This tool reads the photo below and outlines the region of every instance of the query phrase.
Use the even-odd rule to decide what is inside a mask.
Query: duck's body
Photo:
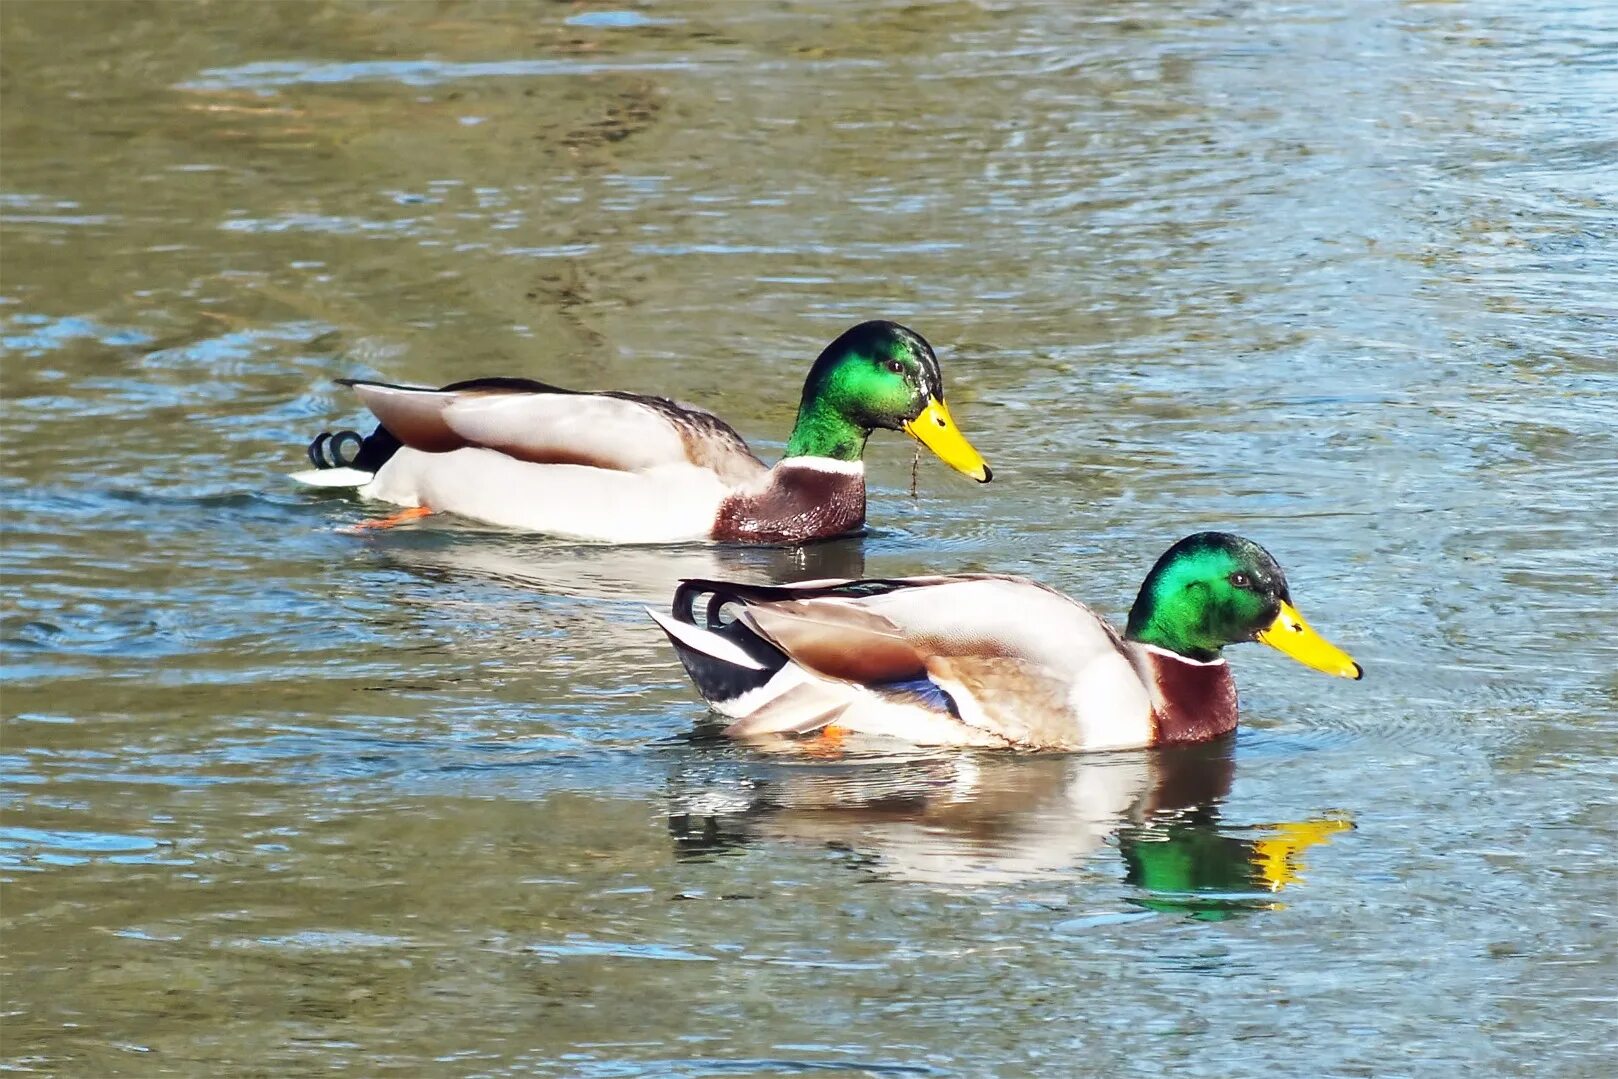
[[[837,535],[864,523],[863,464],[813,456],[787,458],[772,468],[758,459],[733,429],[706,410],[654,397],[623,393],[576,393],[522,379],[476,380],[436,391],[345,379],[380,422],[380,432],[364,442],[355,460],[362,463],[372,448],[380,457],[390,434],[397,443],[372,471],[351,467],[342,470],[361,495],[406,507],[429,507],[501,526],[568,537],[630,543],[692,541],[785,542]],[[319,483],[334,469],[299,476]]]
[[[380,423],[363,441],[351,433],[318,438],[309,449],[317,468],[293,477],[312,485],[352,487],[361,495],[406,507],[448,512],[502,526],[574,538],[624,543],[682,542],[798,543],[842,534],[862,527],[865,517],[863,445],[873,426],[890,426],[910,432],[958,468],[985,482],[991,473],[956,429],[942,401],[941,376],[930,348],[918,335],[890,323],[869,323],[853,328],[825,351],[812,369],[787,457],[772,467],[762,462],[730,425],[704,409],[659,397],[619,392],[583,393],[515,377],[474,380],[434,389],[346,379]],[[344,439],[358,446],[352,457],[341,457]]]
[[[690,580],[676,592],[672,618],[656,614],[698,690],[714,709],[733,720],[725,733],[737,738],[804,734],[827,728],[921,743],[1022,749],[1103,750],[1204,741],[1228,733],[1238,724],[1235,686],[1223,656],[1154,643],[1150,627],[1121,632],[1085,606],[1026,578],[981,574],[885,580],[837,581],[773,587]],[[1325,671],[1358,678],[1358,666],[1310,630],[1289,604],[1280,572],[1254,564],[1251,589],[1265,585],[1273,595],[1254,595],[1257,625],[1254,635]],[[1237,539],[1209,532],[1176,544],[1142,588],[1145,600],[1169,558],[1194,541]],[[728,606],[735,620],[725,624],[718,616]]]
[[[715,710],[736,720],[726,731],[733,737],[807,733],[829,725],[851,733],[899,737],[912,743],[1096,751],[1205,740],[1235,729],[1236,692],[1224,659],[1202,664],[1124,638],[1090,608],[1026,578],[982,573],[879,581],[824,582],[771,588],[690,581],[676,595],[674,620],[658,616],[695,682]],[[710,605],[739,604],[736,623],[717,631],[700,625],[692,610],[705,595]],[[737,655],[723,658],[704,648],[718,638],[759,664],[746,675]]]

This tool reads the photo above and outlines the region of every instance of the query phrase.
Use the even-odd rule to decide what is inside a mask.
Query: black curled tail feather
[[[315,437],[307,447],[307,456],[316,469],[329,469],[344,467],[346,463],[341,453],[341,447],[346,439],[351,439],[357,444],[363,443],[356,431],[344,430],[335,434],[324,431]]]
[[[383,426],[378,425],[371,435],[363,437],[353,430],[341,430],[335,433],[322,432],[308,445],[307,452],[311,463],[318,469],[350,468],[373,473],[380,469],[403,444]]]
[[[731,586],[721,582],[688,580],[680,583],[673,600],[673,616],[675,620],[710,632],[738,648],[759,666],[751,669],[706,652],[670,635],[683,666],[704,698],[714,704],[731,701],[764,685],[789,662],[787,655],[739,621],[724,622],[721,618],[721,609],[728,602],[744,602],[743,597],[731,593]],[[706,604],[699,601],[708,596]]]
[[[697,579],[683,579],[678,586],[672,601],[672,614],[678,620],[691,625],[716,631],[725,628],[726,624],[721,618],[721,610],[728,603],[744,603],[747,597],[737,594],[728,583]],[[707,599],[700,618],[697,612],[698,604],[706,595]]]

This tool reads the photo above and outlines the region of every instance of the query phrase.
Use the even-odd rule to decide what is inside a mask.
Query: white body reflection
[[[1300,822],[1242,826],[1222,822],[1219,810],[1234,777],[1233,742],[1177,749],[1075,756],[1020,756],[962,753],[939,757],[848,758],[835,761],[695,761],[673,779],[670,826],[680,849],[693,853],[765,841],[841,846],[864,857],[872,871],[889,878],[947,886],[980,886],[1070,875],[1109,850],[1117,848],[1141,906],[1184,910],[1201,916],[1272,904],[1269,896],[1300,879],[1300,852],[1353,825],[1335,814]]]

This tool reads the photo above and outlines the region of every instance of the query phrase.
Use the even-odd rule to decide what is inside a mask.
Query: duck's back
[[[1094,610],[1031,579],[997,575],[962,575],[946,579],[930,597],[927,589],[896,591],[868,601],[868,606],[904,628],[929,656],[928,675],[948,691],[953,686],[964,719],[974,710],[980,714],[969,720],[1017,743],[1048,748],[1079,749],[1125,748],[1151,743],[1151,699],[1117,631]]]

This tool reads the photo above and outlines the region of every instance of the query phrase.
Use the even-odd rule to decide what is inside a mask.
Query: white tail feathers
[[[329,488],[357,488],[373,481],[374,473],[347,467],[306,470],[289,474],[290,479],[309,486]]]
[[[732,642],[709,631],[682,622],[646,607],[647,612],[670,637],[681,645],[724,662],[752,670],[764,670],[765,667]]]

